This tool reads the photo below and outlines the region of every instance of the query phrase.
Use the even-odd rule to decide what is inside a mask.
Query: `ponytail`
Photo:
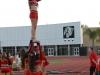
[[[6,58],[5,54],[6,55],[7,54],[3,52],[1,58],[3,62]]]
[[[25,68],[25,51],[26,50],[22,49],[20,54],[21,58],[21,67],[23,71]]]
[[[36,56],[35,52],[31,51],[28,56],[28,63],[30,72],[33,72],[35,68]]]

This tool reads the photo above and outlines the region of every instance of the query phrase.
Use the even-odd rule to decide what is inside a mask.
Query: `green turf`
[[[50,65],[51,64],[55,64],[64,62],[68,62],[68,60],[49,60]]]
[[[15,67],[16,65],[16,63],[12,63],[14,64],[11,66]]]
[[[55,64],[64,62],[68,62],[70,60],[65,59],[67,60],[62,59],[64,60],[48,60],[50,64]],[[17,66],[16,65],[16,63],[13,63],[13,67]]]

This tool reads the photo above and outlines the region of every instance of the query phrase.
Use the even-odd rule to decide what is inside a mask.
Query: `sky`
[[[51,24],[62,23],[73,22],[80,21],[82,25],[83,24],[88,25],[90,27],[97,27],[99,26],[100,16],[100,0],[43,0],[39,2],[39,6],[38,10],[39,16],[38,25],[46,25]],[[0,27],[7,27],[24,26],[31,26],[31,23],[29,17],[29,13],[30,13],[28,4],[28,0],[0,0]]]

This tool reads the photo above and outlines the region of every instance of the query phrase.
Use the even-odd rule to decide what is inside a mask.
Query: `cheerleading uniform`
[[[13,64],[13,57],[11,57],[9,58],[12,64]]]
[[[42,65],[42,60],[45,60],[45,63],[43,64],[43,66],[47,66],[49,63],[47,62],[47,60],[43,54],[42,52],[42,48],[41,48],[40,43],[37,43],[38,45],[37,47],[38,49],[37,50],[40,50],[35,53],[39,53],[40,56],[39,56],[39,58],[38,58],[38,54],[36,54],[36,59],[37,61],[35,62],[35,66],[37,66],[38,67],[39,66],[40,67]],[[30,75],[43,75],[42,71],[40,70],[39,71],[30,72]],[[29,45],[29,52],[34,50],[34,43],[30,43],[30,45]],[[26,71],[27,74],[29,73],[29,70]],[[26,61],[28,63],[28,59]],[[38,58],[38,59],[37,58]]]
[[[11,67],[10,68],[12,72],[12,67],[13,61],[13,57],[8,58],[10,59],[11,63]]]
[[[42,66],[45,67],[48,65],[49,65],[49,63],[44,55],[43,58],[44,62],[43,62]]]
[[[1,57],[0,59],[0,71],[1,69]]]
[[[43,53],[43,57],[42,61],[43,59],[42,68],[43,75],[45,75],[45,68],[48,64],[49,66],[49,63]]]
[[[26,58],[25,61],[25,75],[30,75],[29,69],[28,66],[28,58]]]
[[[30,72],[30,75],[43,75],[41,70],[39,71]],[[41,64],[37,64],[37,62],[35,66],[41,66]],[[38,63],[40,63],[39,61]]]
[[[28,58],[26,58],[25,61],[25,75],[42,75],[42,72],[41,71],[37,72],[39,71],[35,72],[37,71],[33,72],[30,72],[28,66]],[[37,60],[39,61],[36,61],[35,66],[40,66],[41,64],[41,60]]]
[[[6,73],[11,71],[11,64],[9,60],[9,58],[6,58],[4,61],[0,60],[1,64],[1,73]]]
[[[29,15],[30,18],[34,18],[38,19],[38,11],[35,10],[31,10],[31,6],[38,6],[38,1],[41,1],[39,0],[29,0],[30,13],[30,17]]]
[[[42,49],[40,45],[40,43],[38,43],[39,51],[40,49],[40,54],[38,55],[40,55],[38,60],[35,62],[35,66],[41,66],[42,62],[42,57],[43,57],[42,53]],[[41,71],[33,71],[35,72],[30,72],[30,75],[43,75]],[[33,45],[34,45],[34,44],[33,43]]]

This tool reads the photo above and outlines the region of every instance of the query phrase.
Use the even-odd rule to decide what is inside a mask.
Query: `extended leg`
[[[36,31],[38,20],[38,12],[36,11],[31,11],[30,14],[30,18],[32,26],[31,33],[31,40],[35,40],[32,42],[41,42],[38,40],[36,40]]]

